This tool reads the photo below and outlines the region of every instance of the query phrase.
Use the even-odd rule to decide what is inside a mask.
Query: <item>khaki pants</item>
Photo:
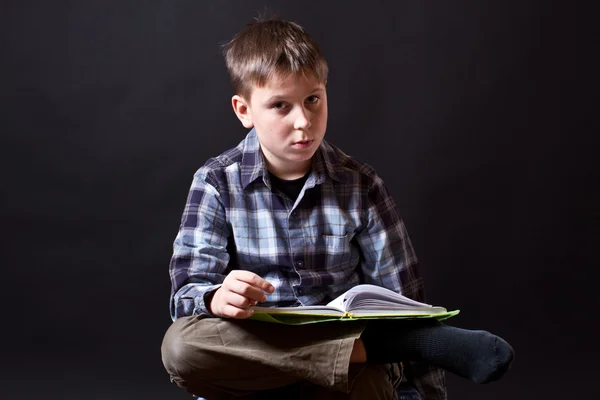
[[[226,399],[240,396],[245,399],[285,398],[336,399],[396,399],[395,388],[400,380],[400,369],[394,364],[349,364],[353,343],[359,337],[366,326],[364,322],[331,322],[297,326],[291,326],[244,320],[230,320],[194,316],[180,318],[174,322],[165,335],[162,346],[163,363],[173,382],[189,392],[211,400]]]

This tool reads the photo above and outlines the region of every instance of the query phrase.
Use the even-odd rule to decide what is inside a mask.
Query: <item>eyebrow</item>
[[[271,103],[283,100],[284,100],[289,96],[283,95],[273,95],[266,100],[265,103]],[[323,92],[326,90],[325,89],[321,87],[317,87],[310,92],[311,93],[309,96],[315,93],[319,92]]]

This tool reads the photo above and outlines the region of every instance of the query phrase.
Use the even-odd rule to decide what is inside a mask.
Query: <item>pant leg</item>
[[[171,378],[177,385],[194,394],[217,399],[248,394],[267,389],[273,389],[303,381],[345,392],[349,391],[348,378],[348,365],[354,341],[359,337],[365,326],[365,322],[337,322],[292,326],[245,320],[233,320],[193,316],[180,318],[170,326],[163,340],[162,351],[163,363]]]
[[[402,378],[401,370],[397,364],[368,364],[351,364],[349,374],[351,389],[349,393],[345,393],[328,388],[312,385],[304,390],[301,398],[315,400],[362,400],[366,399],[373,400],[397,400],[397,394],[396,390]]]
[[[402,379],[402,369],[398,364],[350,364],[349,377],[350,392],[346,393],[329,388],[315,385],[305,381],[275,389],[259,392],[249,396],[243,396],[236,399],[251,400],[304,400],[308,399],[317,400],[398,400],[397,389]]]
[[[363,368],[353,380],[350,393],[348,395],[347,400],[354,400],[369,399],[380,400],[397,400],[397,394],[396,390],[402,378],[402,372],[398,364],[374,364],[366,363]]]

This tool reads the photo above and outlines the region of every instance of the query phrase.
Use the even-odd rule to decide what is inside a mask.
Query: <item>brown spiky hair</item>
[[[266,19],[260,18],[248,25],[223,47],[226,64],[235,93],[249,100],[252,92],[252,87],[264,87],[270,79],[284,77],[290,74],[298,74],[305,76],[312,74],[321,82],[326,83],[328,72],[328,65],[318,45],[304,30],[301,26],[293,22],[282,20],[277,17],[271,16]]]

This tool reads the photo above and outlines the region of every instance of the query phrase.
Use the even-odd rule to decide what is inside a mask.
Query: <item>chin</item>
[[[312,159],[312,158],[316,152],[316,147],[313,151],[313,149],[311,149],[303,154],[299,154],[295,157],[291,157],[293,158],[297,161],[306,161]]]

